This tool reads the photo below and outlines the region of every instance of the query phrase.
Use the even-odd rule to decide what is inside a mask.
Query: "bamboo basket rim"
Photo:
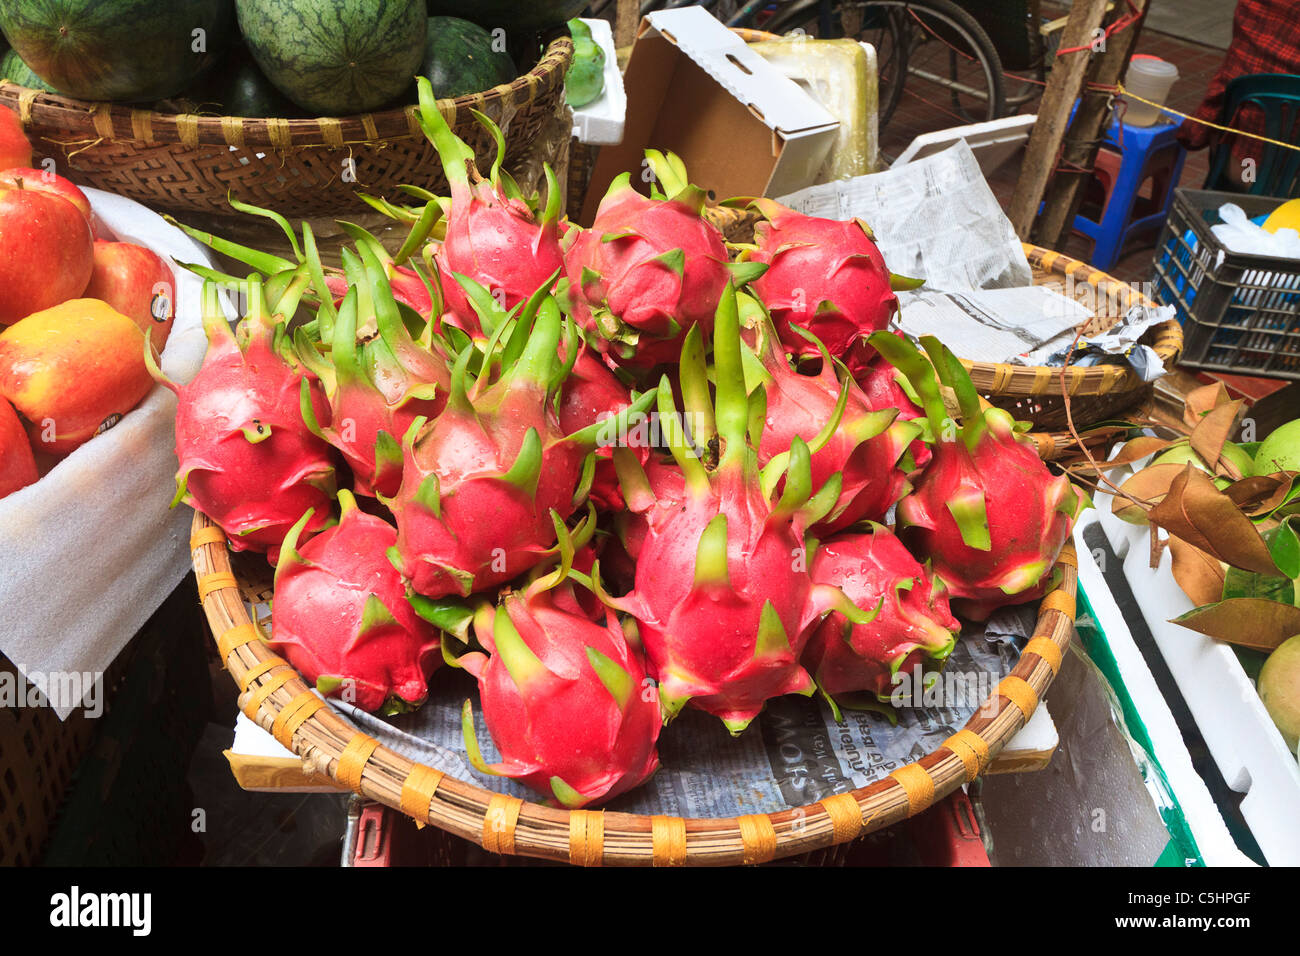
[[[1031,268],[1049,274],[1057,274],[1082,281],[1107,297],[1113,297],[1120,309],[1103,328],[1110,329],[1134,304],[1157,308],[1159,304],[1141,291],[1078,259],[1029,243],[1021,243]],[[970,374],[977,390],[983,394],[1002,396],[1024,396],[1061,395],[1062,366],[1027,366],[978,361],[962,358],[961,362]],[[1069,397],[1100,396],[1140,391],[1149,384],[1127,365],[1099,365],[1084,367],[1064,366],[1065,392]],[[1158,324],[1147,332],[1152,348],[1166,366],[1174,362],[1183,350],[1183,334],[1181,324],[1174,318]]]
[[[498,854],[526,856],[581,865],[645,865],[660,866],[757,864],[844,843],[915,815],[976,777],[1030,717],[1058,670],[1071,639],[1076,605],[1077,556],[1068,538],[1057,563],[1061,581],[1040,602],[1035,631],[1012,672],[957,733],[936,750],[869,785],[795,809],[720,819],[651,816],[611,811],[557,809],[488,790],[402,757],[346,721],[329,703],[318,697],[290,664],[267,648],[238,587],[223,531],[202,513],[195,511],[190,544],[199,594],[223,663],[240,688],[239,709],[301,759],[305,769],[424,823],[434,825]]]
[[[34,124],[89,138],[69,144],[88,148],[102,141],[139,141],[150,145],[175,143],[190,147],[265,147],[273,149],[337,148],[423,138],[416,105],[338,117],[320,117],[293,119],[239,117],[160,112],[116,103],[81,100],[22,86],[0,78],[0,104],[14,109],[24,129]],[[481,92],[437,100],[437,107],[452,126],[459,112],[470,109],[485,111],[486,106],[503,101],[519,109],[562,82],[573,53],[572,39],[565,35],[551,41],[536,66],[512,81]]]

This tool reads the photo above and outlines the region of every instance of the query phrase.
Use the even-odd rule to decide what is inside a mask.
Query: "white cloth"
[[[191,568],[188,541],[192,512],[184,506],[169,511],[177,465],[174,449],[175,396],[159,385],[115,426],[75,450],[37,482],[0,500],[0,652],[41,687],[40,677],[56,673],[101,674]],[[165,259],[212,265],[205,249],[141,204],[104,192],[84,189],[97,215],[120,239],[147,246]],[[162,357],[162,369],[174,382],[189,382],[199,369],[206,347],[199,309],[202,280],[175,264],[177,315]],[[59,699],[52,704],[63,720],[81,701]]]

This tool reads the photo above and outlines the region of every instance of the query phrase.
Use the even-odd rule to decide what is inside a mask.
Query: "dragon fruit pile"
[[[833,707],[887,699],[899,668],[942,666],[960,629],[954,610],[972,620],[1043,595],[1081,499],[1065,478],[1054,478],[1006,412],[984,409],[960,363],[934,339],[917,346],[888,330],[904,280],[889,274],[865,224],[815,219],[763,200],[753,245],[730,249],[705,214],[705,198],[674,155],[647,154],[657,180],[646,197],[624,176],[609,190],[590,230],[560,221],[558,184],[548,169],[546,202],[523,194],[498,160],[485,178],[437,110],[422,80],[420,121],[444,163],[452,194],[415,208],[371,200],[410,229],[395,255],[355,225],[339,269],[325,269],[308,226],[299,237],[277,213],[245,207],[280,224],[295,254],[288,259],[192,233],[253,269],[246,279],[201,269],[209,350],[197,378],[177,391],[178,497],[220,524],[235,550],[263,552],[276,567],[271,644],[324,693],[388,715],[421,705],[434,669],[445,663],[477,679],[479,707],[500,760],[488,764],[474,731],[473,703],[464,703],[465,751],[478,771],[514,777],[566,808],[600,803],[641,784],[658,767],[657,736],[685,707],[705,711],[740,735],[773,696],[822,693]],[[216,292],[221,283],[240,291],[243,317],[232,334]],[[941,386],[957,396],[961,425],[948,415]],[[479,118],[501,147],[500,130]]]

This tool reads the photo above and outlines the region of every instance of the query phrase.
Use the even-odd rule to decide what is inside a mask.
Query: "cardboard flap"
[[[838,121],[821,105],[795,83],[757,54],[736,34],[723,26],[701,6],[649,13],[642,23],[637,39],[657,33],[688,56],[767,127],[782,136],[838,126]]]

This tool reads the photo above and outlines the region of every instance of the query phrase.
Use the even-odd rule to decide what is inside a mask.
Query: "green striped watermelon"
[[[449,98],[484,91],[498,85],[509,83],[518,75],[513,59],[487,30],[464,19],[437,16],[428,18],[426,51],[421,73],[429,79],[436,98]]]
[[[500,28],[513,35],[517,32],[534,31],[563,27],[570,18],[577,16],[586,8],[590,0],[428,0],[428,14],[433,15],[446,15],[468,19],[489,30]]]
[[[53,93],[58,93],[56,89],[36,75],[13,49],[7,49],[0,58],[0,79],[7,79],[21,86]]]
[[[70,96],[90,100],[153,100],[173,96],[188,86],[226,51],[234,29],[233,0],[3,0],[0,4],[0,27],[23,61],[48,84]]]
[[[425,48],[426,17],[423,0],[242,0],[236,0],[238,19],[247,47],[263,73],[279,90],[304,109],[319,115],[346,115],[381,108],[403,94],[420,68]]]

